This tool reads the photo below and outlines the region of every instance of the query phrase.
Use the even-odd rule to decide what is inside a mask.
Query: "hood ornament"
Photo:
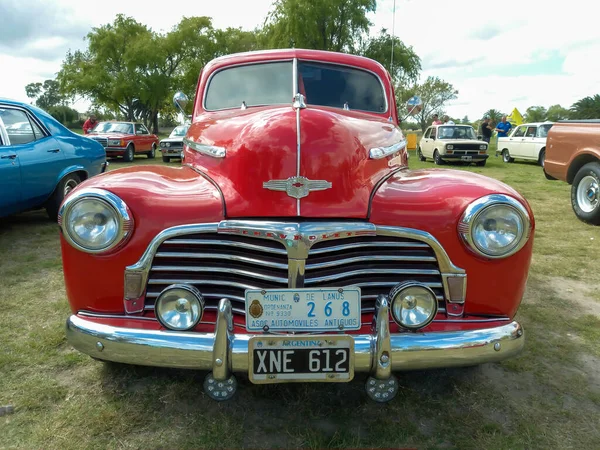
[[[297,176],[295,177],[291,177],[286,180],[271,180],[263,183],[263,188],[275,191],[285,191],[288,196],[298,199],[304,198],[312,191],[319,191],[328,189],[332,187],[332,183],[325,180],[310,180],[302,176]]]

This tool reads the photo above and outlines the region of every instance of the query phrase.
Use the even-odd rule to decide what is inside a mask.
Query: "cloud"
[[[480,62],[484,60],[484,56],[480,56],[462,60],[458,59],[452,59],[442,60],[440,59],[432,61],[430,60],[426,61],[423,65],[423,70],[445,69],[448,68],[459,68],[472,65]]]

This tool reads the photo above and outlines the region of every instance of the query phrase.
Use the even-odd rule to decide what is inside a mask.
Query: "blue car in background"
[[[105,151],[101,144],[86,137],[70,131],[43,110],[30,105],[6,99],[0,98],[0,218],[26,210],[44,207],[52,220],[56,220],[59,206],[66,195],[81,182],[106,170],[107,164]]]

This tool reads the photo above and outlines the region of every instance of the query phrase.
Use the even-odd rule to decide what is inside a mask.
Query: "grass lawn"
[[[83,448],[291,448],[404,447],[458,449],[597,449],[600,442],[600,286],[597,257],[600,253],[600,229],[577,221],[570,207],[570,187],[560,181],[547,182],[537,164],[520,162],[507,164],[491,155],[486,167],[460,167],[502,180],[524,194],[533,207],[537,224],[533,261],[525,297],[517,316],[526,329],[526,350],[514,360],[472,368],[398,373],[402,390],[390,404],[377,404],[367,399],[363,386],[366,375],[358,374],[350,384],[301,384],[258,386],[239,375],[240,388],[232,401],[220,404],[205,397],[202,387],[205,372],[163,369],[100,363],[73,350],[65,341],[64,322],[69,313],[64,289],[57,225],[50,223],[43,212],[32,212],[0,220],[0,343],[0,405],[14,405],[15,413],[0,417],[0,448],[78,449]],[[411,151],[410,167],[433,167],[433,162],[420,163]],[[112,160],[110,170],[125,166],[120,160]],[[148,164],[146,157],[137,157],[132,165]]]

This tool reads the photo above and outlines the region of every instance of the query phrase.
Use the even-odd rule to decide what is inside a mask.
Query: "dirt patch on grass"
[[[587,281],[583,281],[562,277],[539,276],[534,280],[529,280],[524,298],[525,301],[529,301],[534,303],[543,302],[546,295],[550,294],[576,305],[579,313],[586,314],[592,314],[600,319],[600,302],[597,295],[600,291],[600,283],[594,283]]]

